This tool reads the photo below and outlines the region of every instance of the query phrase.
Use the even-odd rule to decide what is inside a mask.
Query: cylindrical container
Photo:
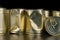
[[[20,17],[19,19],[20,16],[19,9],[10,9],[10,15],[11,13],[10,18],[11,25],[10,29],[10,33],[17,33],[20,29],[20,24],[19,23],[20,19],[19,21]]]
[[[54,16],[53,17],[49,17],[46,21],[45,24],[45,28],[47,32],[51,35],[55,36],[60,35],[60,17]]]
[[[48,17],[49,19],[49,10],[43,10],[43,14],[42,12],[43,18],[43,22],[45,26],[45,22]]]
[[[48,18],[49,16],[49,10],[43,10],[43,13],[42,13],[44,17]]]
[[[4,34],[5,32],[5,24],[4,21],[5,23],[4,18],[5,11],[4,13],[5,9],[6,8],[0,8],[0,33]]]
[[[42,12],[42,8],[41,10],[39,9],[40,10],[36,9],[37,10],[32,9],[34,10],[29,10],[29,13],[31,25],[31,33],[40,33],[43,27],[43,23]]]
[[[27,11],[25,10],[27,9],[25,9],[21,11],[21,21],[20,25],[21,23],[20,28],[21,32],[25,33],[29,33],[31,28],[31,24],[29,19],[30,19]]]
[[[53,11],[53,16],[55,16],[60,17],[60,11]]]
[[[60,20],[59,22],[60,18],[60,15],[59,17],[60,12],[58,11],[53,11],[52,14],[53,12],[53,16],[49,17],[46,21],[45,24],[45,28],[47,32],[51,35],[56,36],[56,35],[60,35],[60,32],[59,34],[60,31],[59,32],[60,27],[59,28],[60,24]]]
[[[4,12],[4,21],[5,25],[4,30],[5,28],[4,32],[7,34],[9,34],[10,26],[10,12],[7,8]]]

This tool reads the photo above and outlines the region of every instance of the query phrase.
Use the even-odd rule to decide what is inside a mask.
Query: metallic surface
[[[60,17],[60,11],[53,11],[53,16],[55,16]]]
[[[56,36],[56,35],[60,35],[60,17],[53,16],[55,17],[51,17],[48,19],[47,20],[45,24],[45,28],[47,32],[51,35]]]
[[[4,30],[5,26],[5,25],[4,21],[5,23],[4,18],[5,11],[4,13],[5,9],[6,8],[0,8],[0,33],[4,34],[5,32],[5,28]]]
[[[48,16],[49,18],[49,10],[43,10],[42,13],[43,16],[47,18]]]
[[[38,10],[33,10],[30,16],[30,20],[32,28],[31,28],[33,33],[40,33],[40,32],[43,28],[43,20],[42,16]]]
[[[19,31],[20,27],[19,24],[20,26],[19,22],[19,18],[20,20],[19,15],[20,17],[19,10],[20,9],[12,9],[10,10],[11,14],[10,17],[11,21],[10,19],[11,24],[10,31],[12,33],[17,33]]]
[[[29,18],[28,12],[25,10],[24,9],[21,13],[21,23],[20,30],[25,33],[25,32],[29,33],[31,28],[31,24]]]
[[[10,26],[11,22],[10,24],[10,12],[7,8],[4,12],[4,16],[5,28],[4,26],[5,30],[5,33],[8,34],[9,34]]]
[[[48,20],[46,19],[50,17],[49,14],[49,10],[44,10],[42,11],[43,19],[43,25],[45,29],[45,21]]]
[[[0,34],[0,40],[60,40],[60,36],[49,36],[46,34],[42,36],[41,37],[42,33],[41,35],[35,34],[24,35],[20,34],[21,35],[12,34],[6,35],[8,34],[4,35]],[[46,35],[46,36],[45,37],[45,35]]]
[[[36,33],[40,33],[40,29],[41,31],[43,28],[44,25],[46,31],[51,35],[55,36],[56,35],[60,35],[60,26],[59,28],[60,24],[59,26],[60,22],[59,19],[60,21],[60,11],[53,11],[53,16],[51,18],[49,15],[49,11],[47,10],[42,10],[42,13],[39,13],[41,12],[37,10],[33,10],[30,14],[28,11],[29,10],[24,10],[20,12],[20,13],[19,15],[19,10],[15,9],[5,9],[4,13],[3,14],[3,23],[4,21],[3,26],[3,32],[10,34],[8,33],[12,31],[12,33],[14,33],[13,30],[19,29],[20,27],[20,31],[24,33],[29,32],[30,32],[32,28],[32,33],[33,32]],[[21,15],[21,20],[20,18]],[[46,21],[46,22],[45,23],[45,21]],[[44,24],[43,25],[43,23],[44,23]],[[51,24],[50,25],[50,23],[51,23]],[[16,33],[16,32],[15,31],[15,33]]]

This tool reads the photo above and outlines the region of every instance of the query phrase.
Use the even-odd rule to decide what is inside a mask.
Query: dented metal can
[[[31,28],[31,33],[39,33],[40,35],[42,28],[43,30],[43,18],[42,13],[42,9],[40,10],[28,10],[30,11],[30,15],[28,16],[30,16]]]
[[[25,10],[27,9],[25,9],[21,11],[21,20],[20,31],[24,33],[30,33],[31,25],[29,18],[30,20],[30,18],[27,11]]]
[[[9,34],[10,24],[10,11],[7,9],[5,9],[4,12],[4,24],[5,22],[4,31],[5,34]]]
[[[47,32],[51,35],[55,36],[60,35],[60,17],[54,16],[53,17],[49,17],[46,21],[45,24],[45,28]]]
[[[55,36],[60,35],[60,32],[59,34],[60,31],[59,32],[60,27],[59,28],[60,24],[59,26],[60,22],[59,19],[60,21],[60,14],[59,16],[60,12],[58,11],[54,11],[52,12],[53,16],[47,18],[45,24],[45,30],[51,35]]]

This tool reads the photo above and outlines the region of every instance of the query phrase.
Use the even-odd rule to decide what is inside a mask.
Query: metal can
[[[20,17],[19,9],[10,9],[10,33],[18,33],[16,32],[20,31],[20,23],[19,25],[20,19],[19,21]]]
[[[31,24],[29,18],[30,20],[30,18],[27,11],[25,10],[27,9],[25,9],[21,11],[21,23],[20,28],[21,32],[25,33],[29,33],[31,28]]]
[[[35,9],[37,10],[30,10],[30,20],[32,29],[31,27],[31,33],[40,33],[43,27],[43,21],[42,10],[41,10]]]
[[[53,17],[49,17],[46,21],[45,24],[45,28],[47,32],[51,35],[55,36],[60,35],[60,17],[54,16]]]
[[[0,8],[0,33],[3,34],[5,33],[5,27],[6,29],[5,25],[4,16],[5,12],[3,12],[7,10],[4,8]]]
[[[44,24],[43,24],[45,28],[45,21],[49,18],[49,10],[43,10],[42,12],[43,18],[43,22]]]
[[[53,16],[55,16],[60,17],[60,11],[53,11]]]

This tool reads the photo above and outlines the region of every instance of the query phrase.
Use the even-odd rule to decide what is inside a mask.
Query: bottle
[[[0,33],[3,34],[7,31],[6,30],[5,27],[6,29],[5,25],[4,16],[6,9],[4,8],[0,8]]]
[[[45,22],[49,17],[49,10],[43,10],[42,16],[43,14],[43,22],[45,26]]]
[[[53,11],[53,16],[55,16],[60,17],[60,11]]]
[[[18,33],[19,29],[20,31],[19,24],[19,15],[20,17],[19,12],[18,10],[20,9],[11,9],[11,21],[10,19],[11,22],[10,33]]]
[[[4,21],[5,25],[4,28],[4,32],[5,34],[9,34],[10,32],[9,31],[11,26],[10,23],[11,23],[10,20],[10,10],[9,9],[5,9],[4,14]]]

